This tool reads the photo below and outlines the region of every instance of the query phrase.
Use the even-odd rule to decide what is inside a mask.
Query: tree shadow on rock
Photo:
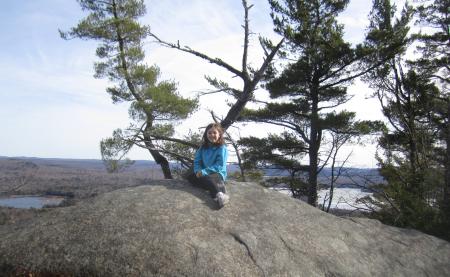
[[[203,189],[195,186],[191,184],[186,180],[173,179],[169,180],[165,179],[163,180],[159,180],[151,185],[161,185],[171,190],[176,190],[185,192],[190,194],[201,200],[201,203],[205,206],[213,210],[218,210],[220,209],[217,202],[209,196],[209,191]]]

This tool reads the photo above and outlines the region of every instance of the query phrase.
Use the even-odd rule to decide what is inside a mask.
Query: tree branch
[[[157,40],[158,43],[166,47],[180,50],[181,51],[194,55],[226,69],[236,75],[244,79],[245,78],[244,74],[240,71],[236,69],[219,58],[212,58],[204,54],[199,52],[192,49],[187,46],[182,47],[181,48],[179,44],[175,44],[164,41],[154,34],[150,32],[149,35]]]

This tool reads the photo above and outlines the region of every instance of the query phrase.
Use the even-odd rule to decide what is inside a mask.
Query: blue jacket
[[[221,175],[223,180],[225,181],[227,176],[226,168],[227,164],[228,153],[226,145],[219,146],[213,146],[205,148],[203,147],[197,150],[194,160],[194,172],[196,173],[201,170],[202,175],[205,176],[213,173],[217,173]]]

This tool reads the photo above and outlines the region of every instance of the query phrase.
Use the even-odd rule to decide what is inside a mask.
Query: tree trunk
[[[417,141],[418,140],[417,135],[415,123],[412,115],[410,115],[409,118],[409,146],[408,144],[409,150],[409,159],[411,170],[411,175],[412,179],[406,185],[408,186],[408,190],[423,199],[423,188],[424,186],[423,181],[419,174],[421,174],[418,161],[419,157]],[[411,113],[412,114],[412,111],[408,111]]]
[[[173,179],[171,172],[169,163],[167,159],[159,153],[160,152],[156,150],[152,150],[154,147],[152,143],[151,142],[147,142],[145,143],[150,153],[157,164],[160,165],[161,168],[163,172],[165,180],[166,179]]]
[[[309,204],[315,207],[317,206],[317,180],[318,156],[316,142],[312,142],[310,145],[309,157],[310,163],[309,173],[308,180],[308,204]]]
[[[447,102],[447,116],[446,137],[446,159],[445,168],[445,182],[443,200],[443,207],[444,211],[449,219],[450,221],[450,98]]]
[[[245,107],[249,99],[238,99],[233,105],[228,112],[226,116],[220,123],[225,132],[237,119],[242,111]],[[244,90],[243,94],[246,95],[250,94],[251,95],[249,91]]]
[[[159,151],[155,150],[149,150],[149,151],[157,164],[159,164],[163,172],[165,180],[166,179],[173,179],[169,163],[166,158],[159,153]],[[150,148],[153,146],[149,145],[146,142],[147,147]]]
[[[151,125],[147,125],[146,129],[145,127],[143,138],[144,137],[145,144],[150,153],[155,161],[161,168],[163,172],[165,180],[166,179],[173,179],[171,172],[170,166],[168,161],[155,147],[150,136],[147,133],[147,129],[151,129]]]
[[[340,148],[337,148],[336,153],[333,157],[332,165],[331,170],[331,176],[330,191],[328,204],[326,210],[327,213],[329,213],[330,208],[332,201],[334,192],[335,178],[334,174],[336,158],[336,155],[339,149]]]
[[[318,152],[320,143],[319,136],[319,126],[318,103],[318,91],[314,89],[311,90],[312,99],[311,120],[309,148],[309,165],[308,188],[308,204],[309,204],[315,207],[317,206],[317,182],[318,160]]]

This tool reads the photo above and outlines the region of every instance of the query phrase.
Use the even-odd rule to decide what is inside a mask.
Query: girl
[[[202,140],[203,141],[202,145],[196,152],[194,160],[194,172],[187,177],[188,181],[194,185],[208,190],[213,198],[217,201],[220,208],[221,208],[229,201],[229,197],[226,193],[224,181],[225,182],[227,175],[226,167],[228,154],[227,148],[224,141],[223,134],[224,132],[219,123],[211,123],[206,128]]]

